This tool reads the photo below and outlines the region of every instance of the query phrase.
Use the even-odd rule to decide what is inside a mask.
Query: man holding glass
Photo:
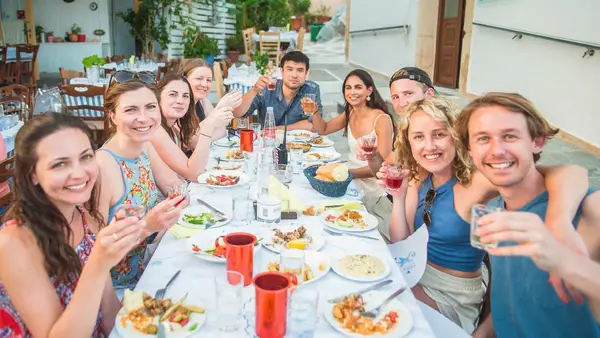
[[[307,130],[312,130],[312,114],[322,111],[319,86],[314,82],[307,80],[309,73],[309,58],[300,51],[291,51],[283,56],[281,60],[281,66],[282,80],[273,79],[271,74],[267,74],[258,79],[254,87],[243,96],[241,105],[235,108],[233,112],[235,117],[249,116],[258,109],[259,122],[264,125],[267,107],[273,107],[276,125],[282,130],[287,118],[288,130],[302,129]]]
[[[479,217],[475,233],[491,256],[492,270],[491,314],[474,333],[473,337],[545,337],[600,337],[600,298],[588,289],[580,289],[588,299],[582,299],[571,289],[572,301],[566,291],[561,288],[554,290],[550,274],[565,275],[564,264],[549,264],[546,258],[549,247],[545,242],[552,240],[544,223],[548,202],[548,196],[544,178],[536,168],[535,164],[546,141],[557,133],[530,102],[519,94],[489,93],[472,101],[461,113],[457,121],[457,131],[461,140],[467,147],[478,170],[497,188],[500,195],[488,204],[493,207],[508,210],[489,214]],[[552,233],[567,245],[575,254],[589,254],[592,260],[598,260],[600,252],[600,192],[588,191],[573,219],[566,219],[555,229],[550,229]],[[587,258],[581,256],[581,261],[585,262]]]

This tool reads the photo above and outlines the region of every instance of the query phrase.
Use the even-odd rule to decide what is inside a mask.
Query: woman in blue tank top
[[[401,127],[395,145],[396,161],[403,164],[407,178],[398,191],[387,191],[394,196],[390,228],[392,242],[404,240],[422,226],[427,226],[429,237],[427,252],[428,263],[425,272],[418,285],[413,288],[416,297],[441,313],[470,333],[475,329],[485,291],[482,278],[482,261],[486,252],[470,246],[470,210],[473,205],[486,202],[497,195],[497,190],[484,176],[474,170],[467,150],[461,146],[456,133],[453,128],[458,109],[453,103],[440,97],[432,97],[413,103],[406,108],[407,123]],[[549,194],[561,196],[577,196],[572,191],[581,191],[580,197],[587,188],[586,170],[575,166],[561,166],[546,170]],[[577,208],[556,203],[549,207],[567,214]],[[585,178],[567,187],[564,182],[577,175]],[[386,170],[384,166],[377,176],[384,179]]]
[[[165,197],[169,186],[182,184],[176,173],[169,169],[156,153],[149,142],[153,135],[160,126],[161,114],[154,86],[137,79],[130,79],[121,83],[112,81],[105,95],[105,110],[110,116],[111,125],[114,132],[111,138],[97,152],[97,158],[100,165],[101,179],[100,210],[110,223],[116,207],[123,204],[143,206],[146,210],[145,220],[147,224],[143,238],[138,245],[118,264],[111,271],[114,287],[118,289],[133,288],[143,273],[143,263],[148,245],[159,240],[164,232],[178,220],[181,211],[188,203],[181,196],[158,203],[160,192]],[[119,80],[118,73],[113,79]]]

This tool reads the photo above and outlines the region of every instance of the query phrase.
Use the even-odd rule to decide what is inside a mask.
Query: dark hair
[[[200,58],[195,58],[193,59],[188,59],[181,63],[178,72],[178,74],[182,75],[186,77],[190,75],[191,72],[197,68],[205,67],[210,69],[214,77],[214,73],[212,65],[205,60]]]
[[[355,69],[349,73],[346,77],[343,82],[342,89],[342,93],[345,93],[345,87],[348,80],[351,76],[356,76],[364,83],[367,88],[370,87],[374,89],[370,96],[371,99],[366,101],[367,107],[374,109],[378,109],[382,111],[389,116],[392,123],[394,139],[395,135],[396,129],[393,116],[389,111],[388,106],[379,93],[376,87],[373,79],[369,73],[361,69]],[[345,128],[344,135],[347,135],[350,118],[350,114],[352,110],[352,106],[345,100],[344,108],[346,119],[346,123]]]
[[[194,109],[194,104],[192,88],[185,76],[171,73],[166,75],[158,84],[158,92],[159,104],[161,95],[165,87],[170,83],[174,81],[181,81],[185,83],[189,91],[190,101],[188,108],[185,114],[182,118],[177,119],[175,123],[178,127],[179,131],[178,139],[180,148],[184,151],[184,146],[189,148],[190,143],[199,126],[199,121]],[[175,133],[172,127],[168,127],[166,118],[162,113],[162,107],[161,109],[161,124],[172,140],[175,141]]]
[[[40,186],[33,183],[32,179],[38,159],[37,146],[41,140],[61,130],[70,129],[77,129],[86,134],[92,145],[90,130],[80,118],[68,114],[46,113],[30,120],[18,131],[15,140],[14,188],[13,192],[15,201],[5,217],[6,220],[15,220],[20,227],[25,226],[29,228],[35,237],[45,259],[45,267],[49,274],[56,276],[58,280],[65,282],[80,274],[83,265],[80,259],[70,244],[73,234],[68,221],[50,200]],[[84,204],[91,217],[97,221],[101,228],[105,225],[103,218],[98,211],[99,183],[93,187],[90,200]]]
[[[118,105],[120,96],[128,92],[137,90],[142,88],[146,88],[152,91],[157,98],[158,99],[157,91],[155,85],[148,83],[146,83],[138,79],[133,79],[120,83],[114,82],[110,84],[104,96],[104,103],[105,113],[108,114],[115,111]],[[116,132],[116,127],[109,115],[110,130],[109,134],[111,135]]]
[[[286,62],[290,61],[298,63],[304,63],[308,72],[309,68],[309,58],[303,53],[299,51],[290,51],[283,56],[280,61],[280,67],[283,68]]]

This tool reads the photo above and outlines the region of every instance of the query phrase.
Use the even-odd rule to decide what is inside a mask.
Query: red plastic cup
[[[253,152],[253,145],[254,141],[258,138],[258,135],[251,129],[244,129],[240,131],[240,150],[248,152]]]
[[[290,275],[278,272],[265,272],[256,276],[253,281],[255,286],[256,298],[256,322],[255,324],[257,337],[265,338],[283,338],[286,332],[287,318],[287,311],[288,293],[294,286]]]
[[[227,270],[239,272],[244,278],[244,286],[248,285],[252,282],[253,272],[253,260],[254,246],[257,240],[255,236],[249,233],[243,233],[232,233],[225,236],[224,240],[226,247],[226,262]]]

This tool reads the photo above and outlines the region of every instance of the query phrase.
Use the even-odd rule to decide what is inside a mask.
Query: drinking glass
[[[238,130],[247,129],[248,127],[247,121],[248,122],[246,117],[241,117],[243,118],[237,118],[236,125],[236,126]]]
[[[490,248],[494,248],[498,246],[498,242],[492,243],[481,243],[479,236],[476,235],[475,232],[479,227],[478,220],[483,216],[495,212],[504,211],[504,208],[491,207],[481,204],[477,204],[472,207],[470,227],[471,231],[470,241],[472,246],[484,250]]]
[[[305,114],[310,116],[314,114],[317,110],[316,98],[316,94],[305,94],[301,102],[302,108]]]
[[[168,197],[169,199],[173,199],[179,196],[183,196],[185,201],[185,198],[188,198],[188,192],[189,182],[185,181],[183,181],[179,184],[175,184],[175,185],[168,186],[167,191],[168,189]],[[181,203],[184,201],[181,201],[175,205],[176,207]]]
[[[305,255],[304,251],[296,249],[287,249],[282,251],[280,255],[280,272],[284,273],[288,273],[295,276],[299,285],[304,281],[305,259]]]
[[[262,135],[261,136],[262,127],[260,123],[250,123],[250,129],[252,129],[259,137],[259,139]]]
[[[215,277],[215,285],[217,302],[216,311],[218,315],[218,324],[219,330],[229,332],[238,330],[240,326],[242,315],[242,306],[243,308],[242,294],[244,283],[244,277],[239,272],[231,271],[227,271],[223,274],[218,274]]]
[[[257,178],[258,164],[258,152],[244,152],[244,157],[245,159],[244,163],[245,167],[245,171],[249,178],[249,182],[256,182],[258,177]]]
[[[399,189],[401,186],[403,178],[402,177],[402,166],[393,164],[389,165],[390,164],[386,165],[386,169],[387,167],[385,182],[387,188],[394,191]]]
[[[287,333],[286,337],[293,338],[313,338],[318,320],[318,309],[319,293],[317,290],[310,288],[298,288],[289,293],[288,306]]]
[[[249,198],[249,192],[250,188],[249,185],[239,187],[232,192],[233,198],[233,221],[244,224],[249,221],[248,210],[251,206],[251,202]]]
[[[290,151],[291,162],[293,167],[293,172],[296,174],[300,174],[303,172],[302,163],[303,156],[304,150],[301,148],[291,148]]]
[[[271,76],[268,81],[267,85],[267,89],[270,91],[276,90],[277,80],[274,75],[274,73],[272,73]]]
[[[137,216],[141,220],[145,215],[147,209],[143,206],[139,205],[125,204],[121,204],[115,208],[114,215],[115,219],[118,220],[133,216]]]
[[[293,166],[290,164],[275,164],[277,165],[273,165],[272,169],[271,174],[279,179],[282,183],[287,184],[291,183],[292,182],[293,174]]]
[[[377,138],[376,134],[372,132],[359,138],[359,143],[362,151],[367,155],[372,155],[375,151],[377,147]]]

